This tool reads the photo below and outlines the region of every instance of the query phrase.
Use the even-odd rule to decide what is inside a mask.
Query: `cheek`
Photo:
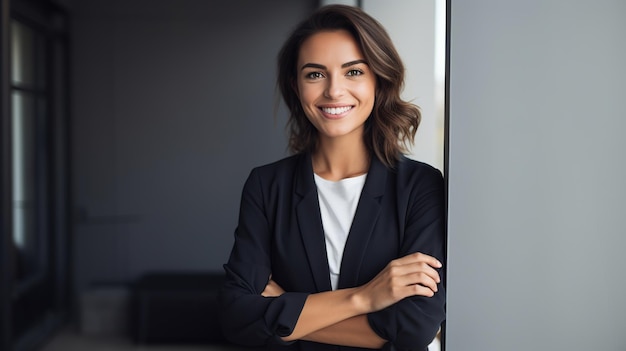
[[[316,109],[315,104],[314,104],[317,98],[316,94],[310,86],[303,87],[301,84],[298,88],[299,93],[298,96],[299,100],[302,110],[309,121],[313,122],[312,120],[313,110]]]
[[[374,99],[375,94],[376,90],[376,85],[374,81],[366,81],[368,82],[363,81],[353,86],[353,91],[357,94],[363,99]]]
[[[319,95],[315,87],[311,86],[300,86],[299,89],[300,95],[299,93],[299,98],[301,103],[305,108],[316,100]]]
[[[375,88],[372,84],[367,86],[362,86],[358,91],[359,96],[362,101],[372,105],[375,99]]]

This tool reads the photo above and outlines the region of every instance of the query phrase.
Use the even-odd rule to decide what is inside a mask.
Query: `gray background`
[[[626,254],[625,218],[626,178],[626,116],[623,105],[626,88],[626,2],[606,0],[594,1],[536,0],[526,1],[452,0],[451,5],[449,120],[449,226],[447,351],[497,350],[626,350]]]
[[[128,282],[147,271],[221,271],[230,251],[242,186],[251,168],[277,159],[287,154],[284,129],[285,113],[281,109],[275,116],[275,55],[293,26],[317,6],[314,1],[273,0],[269,1],[140,0],[126,1],[81,0],[72,2],[73,153],[74,251],[75,289],[81,291],[95,284]]]

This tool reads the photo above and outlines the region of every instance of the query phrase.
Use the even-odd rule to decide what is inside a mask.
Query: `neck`
[[[360,175],[367,173],[370,163],[370,154],[361,138],[355,142],[355,140],[324,139],[320,141],[317,149],[312,156],[313,169],[316,174],[326,179],[335,181]]]

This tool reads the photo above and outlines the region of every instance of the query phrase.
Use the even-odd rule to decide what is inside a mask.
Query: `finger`
[[[281,295],[281,292],[274,286],[270,285],[269,284],[261,294],[262,296],[267,297],[276,297]]]
[[[418,296],[432,297],[436,294],[431,288],[418,284],[412,284],[395,289],[398,301],[404,298],[412,296]]]
[[[436,281],[429,276],[424,273],[414,273],[412,279],[418,282],[417,283],[417,284],[428,288],[434,292],[436,293],[438,290],[438,286]]]
[[[417,262],[408,264],[400,265],[391,265],[388,269],[388,273],[390,277],[399,277],[413,274],[418,273],[423,273],[429,277],[437,283],[441,282],[440,276],[437,270],[433,268],[424,262]]]
[[[411,295],[409,296],[419,296],[432,297],[435,295],[435,291],[427,287],[425,287],[419,284],[414,284],[406,287]]]
[[[271,275],[269,280],[261,295],[265,297],[271,297],[276,295],[276,290],[275,283],[272,279],[271,281]]]
[[[432,267],[437,268],[442,268],[442,263],[438,259],[434,257],[420,252],[416,252],[402,257],[391,262],[398,265],[410,264],[418,262],[424,262]]]
[[[284,289],[275,281],[271,280],[271,284],[278,290],[282,293],[283,291],[284,293]]]
[[[264,292],[272,296],[279,296],[285,292],[283,288],[274,281],[270,280],[267,285]]]
[[[414,272],[400,277],[396,277],[394,280],[395,285],[405,286],[420,285],[428,288],[434,292],[438,291],[437,281],[436,281],[431,277],[427,274],[423,272]]]
[[[436,270],[425,263],[421,262],[419,263],[415,263],[408,265],[394,267],[390,267],[389,272],[392,279],[395,279],[395,284],[407,285],[416,284],[422,284],[431,288],[436,292],[437,290],[437,284],[441,282],[439,274]]]
[[[410,271],[415,272],[422,272],[426,274],[433,279],[437,283],[441,282],[441,279],[438,271],[434,268],[427,264],[423,262],[419,262],[421,263],[417,263],[410,265],[406,265],[410,267]]]
[[[423,262],[434,268],[440,268],[443,266],[442,264],[436,257],[422,253],[418,252],[416,255],[419,262]]]

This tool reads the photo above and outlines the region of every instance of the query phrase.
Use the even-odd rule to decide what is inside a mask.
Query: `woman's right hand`
[[[441,268],[442,264],[434,257],[418,252],[391,261],[379,274],[366,284],[358,288],[358,294],[362,297],[365,304],[369,311],[373,312],[381,310],[409,296],[419,296],[432,297],[438,290],[437,285],[441,280],[436,268]]]
[[[270,277],[269,281],[261,295],[265,297],[277,297],[281,295],[285,292],[283,288],[274,281],[272,280],[270,275]]]

